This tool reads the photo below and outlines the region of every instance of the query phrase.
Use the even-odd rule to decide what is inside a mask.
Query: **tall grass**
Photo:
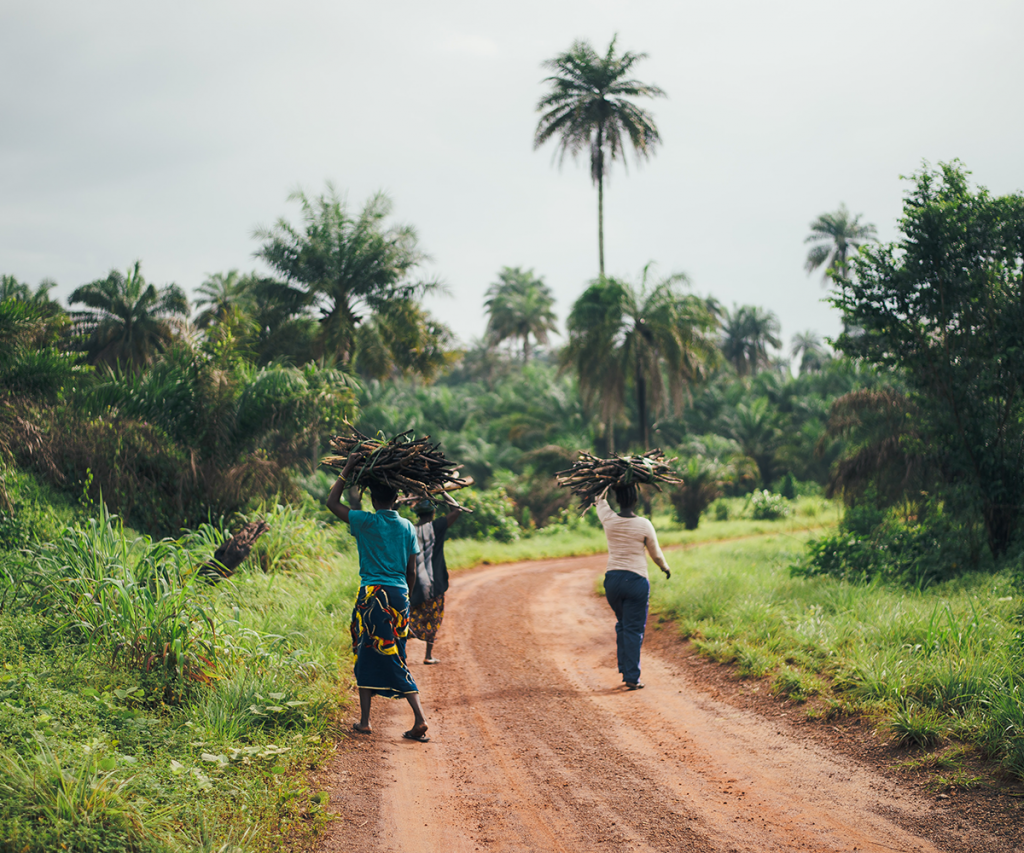
[[[150,537],[126,532],[121,519],[110,515],[101,504],[96,515],[83,524],[70,526],[53,544],[38,550],[36,582],[38,600],[58,621],[59,631],[85,636],[89,643],[105,650],[113,663],[192,680],[208,680],[216,674],[216,621],[212,606],[195,582],[195,559],[191,552],[172,540],[153,541]]]
[[[167,848],[161,837],[167,823],[167,809],[142,810],[125,795],[131,781],[115,774],[116,760],[97,754],[86,754],[73,765],[61,759],[43,739],[35,754],[27,758],[0,754],[0,822],[4,834],[0,848],[21,853],[45,853],[58,850],[89,851],[161,851]]]
[[[208,851],[250,853],[282,849],[286,838],[315,828],[322,815],[323,794],[307,788],[305,768],[326,755],[335,718],[349,678],[348,618],[359,577],[344,537],[317,518],[286,507],[261,507],[280,540],[268,539],[267,559],[248,560],[231,580],[212,586],[197,581],[195,571],[226,534],[222,524],[211,524],[176,541],[140,537],[104,510],[68,527],[50,544],[37,546],[26,558],[0,560],[0,811],[0,851]]]
[[[777,692],[803,694],[788,687],[804,675],[825,678],[832,696],[850,709],[875,714],[899,741],[923,745],[954,737],[977,745],[1024,779],[1024,657],[1020,630],[1021,602],[1010,576],[981,574],[963,577],[922,591],[892,587],[880,581],[861,585],[830,577],[794,577],[789,567],[802,556],[806,536],[796,534],[717,544],[669,555],[674,577],[669,583],[655,577],[652,598],[657,610],[675,619],[683,635],[693,639],[698,649],[721,660],[736,662],[750,674],[771,676],[779,682]]]

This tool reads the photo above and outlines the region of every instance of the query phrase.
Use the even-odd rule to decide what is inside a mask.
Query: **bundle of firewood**
[[[666,459],[661,449],[652,449],[641,455],[625,456],[614,455],[605,460],[585,451],[580,451],[579,458],[570,468],[556,473],[558,485],[570,489],[572,493],[580,498],[583,511],[592,506],[606,489],[631,485],[650,485],[660,491],[660,482],[671,485],[683,482],[675,473],[668,463],[674,460]]]
[[[438,443],[431,443],[429,436],[414,438],[411,430],[400,434],[387,441],[381,432],[376,438],[367,437],[351,427],[350,434],[334,436],[329,442],[336,455],[329,455],[321,461],[320,465],[342,471],[350,460],[354,460],[347,479],[347,486],[364,489],[376,482],[390,486],[401,493],[420,499],[438,496],[451,506],[459,506],[450,492],[468,485],[470,481],[459,477],[456,463],[445,458]]]

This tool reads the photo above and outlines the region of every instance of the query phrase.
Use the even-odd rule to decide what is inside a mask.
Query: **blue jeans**
[[[606,597],[617,618],[616,627],[618,670],[622,675],[624,682],[637,683],[640,679],[640,654],[647,618],[650,587],[648,579],[636,573],[622,570],[613,570],[606,573],[604,582]]]

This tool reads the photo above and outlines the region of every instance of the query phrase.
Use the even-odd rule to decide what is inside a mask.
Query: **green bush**
[[[763,490],[754,490],[749,500],[751,515],[754,520],[775,520],[789,516],[792,510],[787,499],[778,494],[774,494],[765,489]]]
[[[922,518],[905,518],[895,509],[884,511],[866,504],[848,508],[839,529],[834,533],[811,542],[806,559],[793,567],[793,573],[802,576],[827,575],[852,581],[868,581],[877,578],[906,586],[922,588],[990,565],[975,529],[951,518],[941,507],[934,507]]]
[[[463,514],[456,525],[452,527],[449,538],[459,538],[490,539],[498,542],[505,543],[516,541],[520,536],[521,532],[515,518],[515,505],[501,486],[486,490],[465,489],[458,493],[459,502],[471,512]]]

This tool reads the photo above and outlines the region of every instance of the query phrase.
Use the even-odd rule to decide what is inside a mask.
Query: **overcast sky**
[[[892,240],[907,176],[927,161],[963,160],[978,182],[999,194],[1024,190],[1023,3],[1018,0],[867,0],[856,4],[797,0],[670,1],[364,2],[23,2],[0,0],[0,271],[34,284],[46,276],[59,282],[58,296],[141,258],[145,277],[158,284],[176,282],[191,292],[212,272],[255,269],[253,228],[298,213],[286,196],[298,187],[316,195],[332,180],[355,209],[380,188],[394,199],[396,222],[413,224],[451,294],[429,305],[466,343],[484,331],[483,293],[503,265],[531,267],[555,290],[560,320],[597,270],[596,197],[587,162],[552,165],[553,147],[533,151],[537,101],[544,91],[542,63],[582,37],[602,51],[616,32],[622,49],[648,53],[635,75],[664,89],[669,97],[649,102],[664,140],[655,158],[641,166],[614,164],[605,196],[607,273],[636,278],[649,260],[663,272],[686,272],[695,291],[731,304],[761,304],[781,317],[784,337],[809,329],[829,336],[840,327],[818,279],[803,271],[809,221],[843,202]]]

